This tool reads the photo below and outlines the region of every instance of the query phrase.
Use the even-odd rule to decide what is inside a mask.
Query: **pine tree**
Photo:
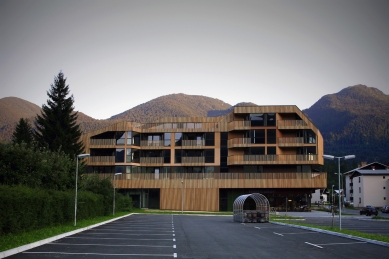
[[[26,143],[27,145],[31,145],[33,141],[33,131],[27,119],[21,118],[20,119],[12,135],[12,142],[13,144],[17,144]]]
[[[81,153],[84,149],[83,145],[80,141],[81,131],[77,123],[78,113],[74,111],[73,105],[74,101],[73,95],[67,97],[69,93],[69,87],[66,83],[63,72],[59,72],[58,76],[54,78],[54,84],[51,84],[51,89],[46,93],[50,99],[47,100],[47,105],[43,104],[42,107],[42,113],[36,117],[36,130],[34,136],[39,146],[47,148],[52,151],[56,151],[61,150],[72,158]]]

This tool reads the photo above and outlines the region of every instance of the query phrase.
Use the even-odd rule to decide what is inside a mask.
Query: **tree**
[[[12,135],[12,143],[15,144],[20,144],[24,142],[25,143],[28,145],[31,145],[33,141],[33,131],[27,119],[21,118],[20,119]]]
[[[36,130],[34,136],[39,146],[47,148],[52,151],[56,151],[61,150],[72,158],[79,154],[84,150],[84,146],[80,141],[81,131],[78,124],[77,125],[78,112],[74,112],[74,106],[73,108],[74,100],[73,95],[67,97],[69,93],[69,87],[66,83],[63,72],[59,72],[58,76],[54,78],[54,84],[51,84],[51,89],[47,93],[50,99],[47,100],[47,105],[43,104],[42,107],[42,113],[36,117]]]

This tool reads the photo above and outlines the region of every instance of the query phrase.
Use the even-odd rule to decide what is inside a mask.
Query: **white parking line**
[[[353,244],[357,244],[368,243],[366,242],[348,242],[346,243],[333,243],[319,244],[318,245],[326,246],[327,245],[346,245]]]
[[[317,247],[322,249],[323,247],[317,245],[307,242],[305,242],[306,244]]]
[[[168,248],[172,247],[171,245],[167,246],[157,245],[116,245],[108,244],[110,245],[104,244],[82,244],[64,243],[48,243],[48,245],[59,245],[76,246],[99,246],[116,247],[156,247],[161,248],[165,247]],[[175,248],[175,245],[173,245],[173,248]]]
[[[279,233],[273,232],[274,234],[282,236],[284,235]]]
[[[22,253],[29,254],[52,254],[71,255],[95,255],[114,256],[154,256],[158,257],[167,256],[176,258],[177,256],[177,254],[176,253],[170,254],[116,254],[108,253],[110,254],[100,253],[78,253],[60,252],[29,252],[27,251]]]

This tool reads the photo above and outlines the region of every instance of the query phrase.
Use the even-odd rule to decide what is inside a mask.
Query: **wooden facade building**
[[[216,117],[164,118],[152,123],[137,123],[124,121],[83,135],[82,140],[90,157],[86,158],[87,173],[98,173],[103,177],[115,178],[116,187],[120,192],[131,196],[137,207],[168,210],[203,211],[232,211],[232,205],[236,197],[250,193],[260,193],[268,197],[271,207],[292,209],[298,206],[308,204],[312,193],[316,190],[327,186],[327,174],[318,170],[323,164],[323,139],[320,132],[296,106],[237,106],[226,116]],[[116,172],[121,174],[113,177]]]

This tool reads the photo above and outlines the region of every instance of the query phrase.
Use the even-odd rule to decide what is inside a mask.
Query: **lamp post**
[[[76,226],[77,210],[77,204],[78,184],[78,162],[79,158],[82,158],[90,156],[90,154],[79,154],[78,156],[77,154],[76,165],[76,171],[75,188],[75,204],[74,221],[74,226]]]
[[[338,176],[339,194],[339,230],[341,230],[341,194],[340,187],[341,189],[340,180],[340,159],[348,160],[349,159],[354,159],[355,157],[355,155],[348,155],[341,157],[337,157],[330,155],[323,155],[324,160],[325,159],[334,160],[336,157],[338,160]]]
[[[334,202],[334,185],[332,185],[332,194],[331,192],[332,198],[331,210],[332,212],[332,228],[334,225],[334,208],[333,210]]]
[[[182,187],[182,213],[183,215],[184,201],[184,183],[185,182],[181,181]]]
[[[123,173],[115,173],[114,176],[113,182],[114,180],[113,187],[113,217],[115,213],[115,184],[116,186],[115,176],[120,175]]]

